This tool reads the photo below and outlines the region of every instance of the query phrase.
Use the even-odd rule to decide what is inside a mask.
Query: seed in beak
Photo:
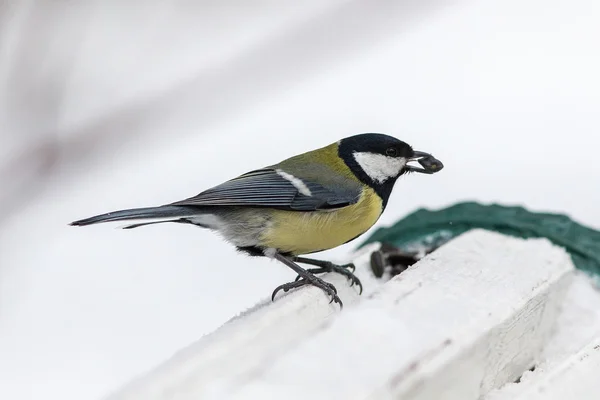
[[[418,160],[418,162],[425,170],[430,171],[432,172],[441,170],[443,168],[443,164],[438,160],[432,156],[428,156],[430,157],[425,157]]]

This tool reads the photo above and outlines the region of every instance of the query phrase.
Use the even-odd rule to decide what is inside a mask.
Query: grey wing
[[[207,190],[193,197],[173,203],[171,205],[190,206],[234,206],[267,207],[287,210],[302,211],[307,211],[331,209],[343,207],[357,202],[361,192],[360,185],[332,186],[327,187],[318,183],[289,176],[277,170],[267,168],[250,172]]]

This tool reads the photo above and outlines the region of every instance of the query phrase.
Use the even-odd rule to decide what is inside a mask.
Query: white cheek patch
[[[300,179],[280,169],[276,169],[276,173],[282,177],[290,182],[301,194],[306,196],[310,196],[313,194],[312,193],[306,184]]]
[[[375,182],[382,183],[391,178],[397,177],[406,164],[406,159],[401,157],[390,157],[380,154],[365,152],[354,152],[353,155],[355,159],[364,172]]]

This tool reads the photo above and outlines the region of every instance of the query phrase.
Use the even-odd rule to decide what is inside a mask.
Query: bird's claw
[[[277,293],[281,290],[287,292],[292,289],[298,288],[307,285],[312,285],[322,290],[331,297],[330,304],[334,302],[339,304],[341,309],[343,308],[343,304],[341,300],[337,294],[337,290],[335,286],[319,278],[313,276],[314,279],[309,280],[303,277],[298,278],[292,282],[289,282],[276,287],[272,294],[271,298],[273,302]]]
[[[359,294],[362,294],[363,288],[361,281],[354,274],[355,267],[354,264],[345,264],[347,265],[338,266],[334,266],[333,271],[341,274],[345,276],[351,281],[350,286],[354,286],[356,284],[359,288]],[[352,268],[352,272],[351,273],[350,268]]]
[[[307,283],[302,282],[304,281],[295,280],[294,282],[290,282],[277,286],[272,293],[272,294],[271,298],[273,302],[277,293],[281,290],[285,292],[287,292],[292,289],[298,287],[302,286]]]
[[[356,284],[359,288],[359,294],[362,294],[363,288],[362,284],[358,278],[354,273],[356,269],[355,265],[352,263],[341,265],[334,264],[329,262],[326,266],[322,267],[307,269],[307,273],[308,272],[315,275],[325,273],[331,272],[335,272],[340,274],[344,276],[351,281],[350,286],[354,286]],[[295,277],[295,282],[296,282],[304,278],[300,275]]]
[[[341,267],[351,271],[353,273],[355,272],[356,268],[354,264],[355,263],[348,263],[350,264],[346,264],[339,266]]]

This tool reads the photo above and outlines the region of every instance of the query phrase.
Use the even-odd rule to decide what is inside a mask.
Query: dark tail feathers
[[[99,223],[116,221],[152,219],[173,218],[178,219],[184,217],[192,216],[198,214],[198,210],[190,207],[166,205],[165,206],[145,208],[141,208],[122,210],[103,214],[80,220],[72,222],[68,225],[77,226],[84,226]]]

